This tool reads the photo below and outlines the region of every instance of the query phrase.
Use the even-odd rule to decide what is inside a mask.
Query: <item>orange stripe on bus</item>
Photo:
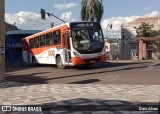
[[[43,52],[50,49],[51,48],[56,48],[58,46],[48,46],[48,47],[36,48],[38,49],[34,48],[36,49],[31,49],[30,52],[35,55],[41,54]]]
[[[74,65],[78,65],[85,64],[84,60],[82,58],[76,57],[72,57],[72,64]]]

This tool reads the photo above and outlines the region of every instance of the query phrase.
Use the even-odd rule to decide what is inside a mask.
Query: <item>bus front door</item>
[[[70,43],[69,35],[70,34],[66,33],[64,35],[64,40],[65,54],[65,60],[67,64],[68,64],[72,63],[71,56]]]

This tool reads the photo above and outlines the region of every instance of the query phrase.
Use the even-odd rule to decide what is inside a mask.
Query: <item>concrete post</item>
[[[147,48],[146,45],[147,47],[146,42],[143,42],[143,50],[142,48],[143,52],[143,59],[147,59],[146,56],[146,52]]]
[[[139,54],[138,53],[139,56],[139,60],[142,60],[143,56],[143,40],[139,40],[139,52],[138,50]]]
[[[1,83],[4,79],[5,64],[5,55],[4,51],[5,53],[5,47],[4,49],[5,45],[5,18],[4,17],[5,3],[4,4],[5,0],[0,0],[0,81]]]

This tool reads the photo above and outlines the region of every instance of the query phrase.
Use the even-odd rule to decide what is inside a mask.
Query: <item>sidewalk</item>
[[[12,82],[5,82],[0,84],[0,105],[34,105],[45,106],[49,106],[51,107],[46,109],[49,111],[49,114],[63,114],[67,113],[74,114],[86,114],[84,113],[91,114],[130,114],[131,111],[133,114],[137,114],[138,108],[140,105],[149,104],[149,105],[157,108],[160,101],[160,85],[121,85],[93,84],[82,84],[84,85],[78,84],[40,84],[36,85],[32,84],[24,84]],[[138,114],[150,114],[148,113],[158,114],[158,111],[155,111],[152,110],[148,111],[139,111]],[[38,112],[35,114],[44,114],[48,112],[43,111],[45,112]],[[15,114],[22,114],[22,112],[18,112],[16,113],[12,113]],[[24,113],[27,114],[27,112]],[[0,114],[2,113],[1,111]]]
[[[160,60],[107,60],[106,62],[119,63],[132,63],[145,62],[153,62],[160,63]]]

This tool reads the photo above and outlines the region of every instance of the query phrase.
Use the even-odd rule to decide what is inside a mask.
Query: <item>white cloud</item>
[[[120,28],[121,24],[122,24],[134,21],[134,20],[139,18],[139,16],[131,16],[129,17],[111,17],[113,18],[103,20],[101,24],[102,26],[103,31],[105,36],[108,35],[106,36],[117,38],[117,37],[120,38],[121,33],[120,35],[121,26]],[[109,25],[112,24],[112,29],[109,28],[108,23]]]
[[[145,15],[145,17],[153,17],[160,16],[160,11],[153,11],[150,13]]]
[[[42,21],[44,20],[41,20],[40,14],[37,14],[32,12],[28,12],[20,11],[19,13],[15,14],[6,13],[5,16],[5,21],[9,23],[10,24],[16,23],[16,26],[20,29],[30,29],[28,30],[35,29],[43,29],[46,27],[38,26],[45,22]]]
[[[65,9],[69,9],[80,5],[76,4],[77,3],[63,3],[61,4],[56,4],[52,5],[55,6],[53,7],[59,10]]]
[[[62,19],[66,21],[67,22],[73,22],[74,20],[72,14],[72,12],[64,12],[63,14],[62,12],[61,19]]]
[[[158,11],[152,11],[152,12],[147,14],[143,16],[137,16],[123,17],[113,17],[109,19],[104,19],[101,24],[102,26],[103,32],[105,36],[107,35],[108,37],[117,38],[117,37],[120,38],[121,36],[121,32],[120,34],[121,28],[121,24],[131,22],[141,17],[153,17],[160,16],[160,12]],[[111,30],[109,27],[110,26],[106,26],[109,24],[113,24],[113,26]]]
[[[13,24],[16,23],[16,25],[19,29],[28,30],[42,30],[50,28],[50,23],[53,22],[55,23],[55,27],[56,26],[61,24],[64,23],[59,20],[53,17],[48,17],[46,14],[46,20],[42,20],[41,17],[41,15],[36,13],[30,12],[19,11],[21,12],[14,14],[6,13],[5,16],[5,21],[9,23],[9,24]],[[61,17],[63,19],[67,22],[74,21],[74,19],[72,19],[72,13],[70,12],[66,12],[62,14]]]
[[[55,26],[64,23],[59,20],[53,17],[48,17],[46,14],[46,20],[42,20],[40,14],[35,13],[31,12],[20,11],[19,13],[14,14],[6,13],[5,16],[5,21],[11,24],[15,24],[13,23],[16,22],[16,26],[18,26],[18,28],[25,30],[43,30],[49,28],[50,28],[50,22],[54,22],[55,24]],[[147,14],[143,16],[139,16],[121,17],[113,17],[109,19],[104,19],[101,24],[105,36],[106,34],[111,37],[119,37],[120,39],[120,27],[122,23],[125,23],[133,21],[138,18],[143,17],[147,17],[160,16],[160,11],[154,11],[152,12]],[[61,14],[60,18],[66,21],[67,22],[72,22],[76,20],[73,17],[73,16],[72,12],[65,12]],[[112,30],[111,28],[110,30],[108,26],[108,34],[107,31],[107,25],[109,24],[113,24]]]

